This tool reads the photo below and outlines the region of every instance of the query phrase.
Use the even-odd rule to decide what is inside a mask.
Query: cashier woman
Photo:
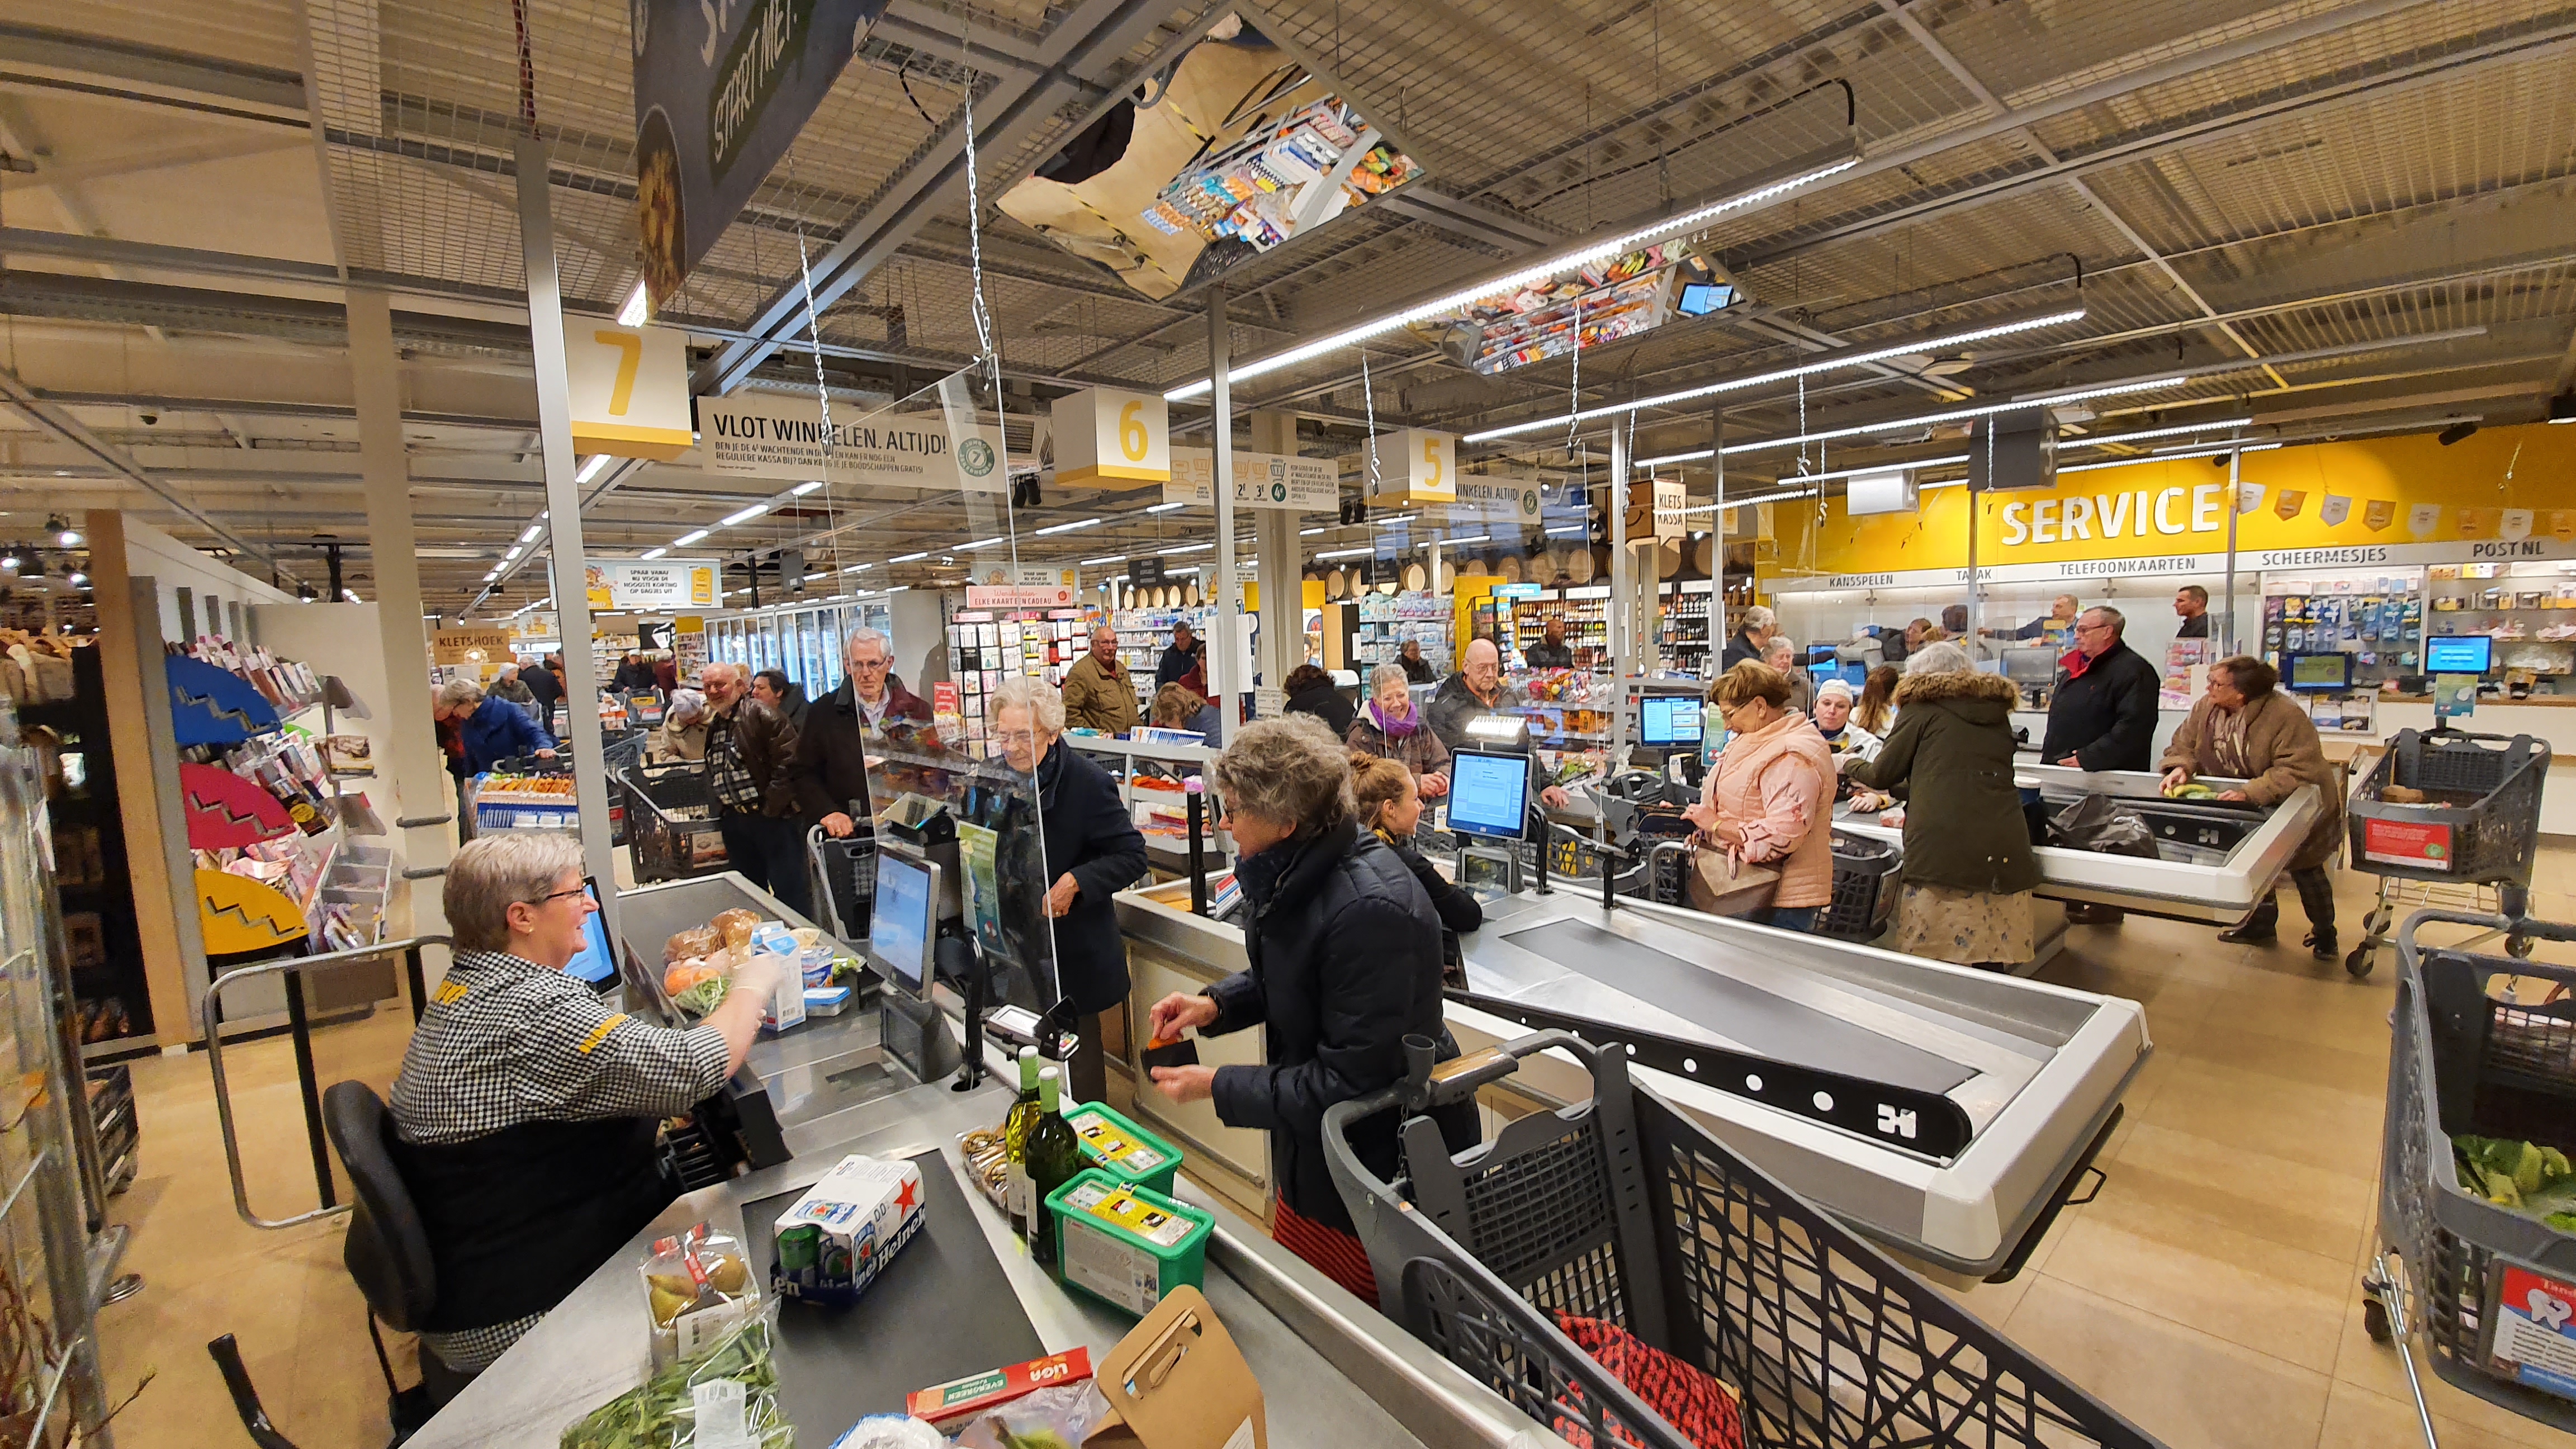
[[[696,1028],[670,1030],[609,1009],[587,983],[564,974],[597,907],[586,894],[580,844],[560,834],[512,831],[476,839],[447,868],[442,902],[454,941],[454,963],[422,1011],[392,1090],[393,1154],[424,1226],[437,1283],[436,1304],[420,1325],[422,1350],[459,1376],[488,1365],[677,1197],[679,1186],[663,1175],[656,1149],[657,1125],[715,1094],[744,1061],[778,981],[776,958],[758,955],[737,969],[725,1001]]]
[[[1272,1236],[1365,1302],[1379,1302],[1372,1269],[1326,1166],[1321,1123],[1327,1107],[1389,1087],[1405,1074],[1403,1040],[1412,1033],[1436,1041],[1442,1058],[1458,1055],[1443,1023],[1441,919],[1397,851],[1356,817],[1347,748],[1321,722],[1302,715],[1248,723],[1207,770],[1240,856],[1237,873],[1250,911],[1243,941],[1249,968],[1192,995],[1170,994],[1153,1005],[1150,1024],[1157,1039],[1178,1038],[1187,1027],[1213,1037],[1258,1025],[1264,1034],[1263,1065],[1154,1067],[1154,1084],[1176,1103],[1211,1099],[1220,1122],[1269,1132],[1277,1199]],[[1350,1128],[1354,1155],[1383,1179],[1398,1172],[1397,1115],[1385,1112]],[[1468,1101],[1432,1113],[1453,1153],[1479,1140],[1476,1107]]]

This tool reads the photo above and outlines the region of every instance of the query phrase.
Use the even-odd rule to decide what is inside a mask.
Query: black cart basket
[[[2036,1361],[1921,1279],[1735,1154],[1658,1096],[1629,1082],[1626,1059],[1563,1032],[1541,1032],[1433,1067],[1431,1043],[1411,1038],[1412,1076],[1392,1090],[1329,1108],[1323,1121],[1327,1162],[1369,1255],[1385,1314],[1570,1443],[1693,1449],[1689,1439],[1574,1342],[1569,1327],[1597,1336],[1604,1324],[1725,1383],[1737,1398],[1745,1445],[1847,1449],[1881,1445],[2148,1449],[2158,1442]],[[1426,1111],[1513,1073],[1519,1059],[1554,1047],[1576,1055],[1593,1076],[1592,1101],[1510,1122],[1494,1141],[1451,1158]],[[1402,1108],[1405,1179],[1379,1180],[1352,1152],[1346,1132],[1356,1121]]]

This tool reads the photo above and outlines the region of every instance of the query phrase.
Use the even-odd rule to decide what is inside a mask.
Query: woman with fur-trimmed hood
[[[1889,948],[1950,962],[2008,967],[2030,960],[2036,947],[2032,891],[2040,878],[2014,778],[2015,742],[2008,717],[2020,698],[2015,686],[2000,676],[1978,673],[1962,648],[1939,642],[1910,655],[1895,694],[1895,721],[1873,760],[1845,756],[1844,772],[1855,784],[1905,799],[1903,886]]]

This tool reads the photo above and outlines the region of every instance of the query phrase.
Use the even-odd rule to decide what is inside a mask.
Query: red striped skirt
[[[1282,1201],[1274,1202],[1272,1236],[1274,1240],[1373,1308],[1379,1304],[1379,1294],[1367,1252],[1358,1237],[1299,1214]]]

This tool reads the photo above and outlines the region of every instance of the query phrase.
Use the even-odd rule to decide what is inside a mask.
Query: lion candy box
[[[772,1271],[773,1286],[781,1296],[841,1305],[855,1302],[905,1244],[919,1233],[923,1218],[924,1186],[920,1167],[914,1161],[881,1159],[854,1154],[847,1156],[775,1221],[776,1265]]]

